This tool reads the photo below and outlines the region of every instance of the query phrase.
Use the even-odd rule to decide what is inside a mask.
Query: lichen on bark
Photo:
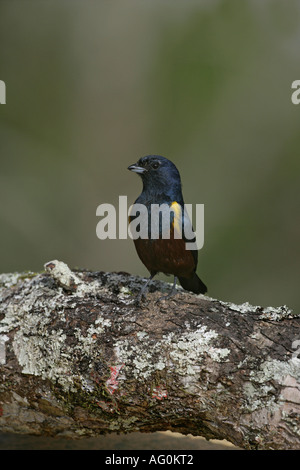
[[[169,286],[159,281],[151,283],[147,301],[139,307],[135,302],[135,295],[145,280],[123,273],[73,271],[64,263],[54,260],[45,265],[45,273],[0,275],[0,429],[69,436],[95,435],[107,432],[153,431],[170,429],[212,438],[224,438],[244,448],[295,448],[299,445],[300,387],[300,361],[293,348],[299,338],[299,317],[284,306],[275,308],[253,306],[247,302],[239,306],[231,303],[187,293],[180,289],[176,297],[168,301],[156,302],[161,290],[167,290]]]

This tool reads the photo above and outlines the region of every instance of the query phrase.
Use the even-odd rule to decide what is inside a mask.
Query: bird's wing
[[[172,224],[175,232],[187,243],[195,243],[195,249],[189,250],[192,252],[196,266],[198,259],[198,252],[196,244],[196,236],[192,226],[191,220],[185,207],[182,207],[182,205],[175,201],[171,205],[173,212],[172,214],[171,212]]]

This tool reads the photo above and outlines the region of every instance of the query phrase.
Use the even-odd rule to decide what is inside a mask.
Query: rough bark
[[[218,439],[226,439],[245,449],[300,449],[300,360],[297,355],[300,348],[299,317],[286,307],[266,308],[252,306],[248,303],[237,305],[187,293],[182,290],[172,299],[155,303],[157,299],[170,285],[157,281],[152,283],[147,301],[140,306],[135,304],[134,297],[144,280],[125,273],[71,271],[63,262],[53,261],[45,265],[46,271],[39,274],[29,273],[0,275],[0,431],[74,437],[91,436],[112,432],[171,430]]]

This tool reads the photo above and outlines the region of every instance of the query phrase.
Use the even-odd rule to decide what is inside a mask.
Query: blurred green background
[[[59,259],[74,267],[149,275],[136,255],[132,240],[99,240],[96,236],[96,207],[103,202],[117,204],[119,195],[127,195],[130,205],[142,190],[139,178],[127,170],[127,166],[145,154],[156,153],[166,156],[178,166],[182,176],[185,203],[205,203],[205,244],[199,255],[198,273],[208,286],[210,296],[224,300],[274,306],[284,304],[299,310],[299,252],[300,108],[291,103],[291,83],[299,78],[300,5],[298,1],[268,0],[186,0],[104,0],[100,1],[54,0],[0,0],[0,79],[6,82],[8,104],[0,106],[0,248],[1,272],[28,270],[41,271],[44,263],[52,259]]]

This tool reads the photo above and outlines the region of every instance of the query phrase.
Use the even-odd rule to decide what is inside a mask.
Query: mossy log
[[[286,307],[268,308],[253,306],[248,303],[238,305],[188,293],[180,289],[176,297],[156,303],[162,292],[171,288],[168,284],[158,281],[152,282],[147,300],[139,306],[135,302],[135,296],[145,280],[125,273],[115,273],[72,271],[63,262],[53,261],[45,264],[45,273],[0,274],[0,431],[66,437],[94,436],[111,432],[121,432],[170,430],[217,439],[225,439],[244,449],[300,449],[300,361],[298,354],[300,347],[300,318]]]

